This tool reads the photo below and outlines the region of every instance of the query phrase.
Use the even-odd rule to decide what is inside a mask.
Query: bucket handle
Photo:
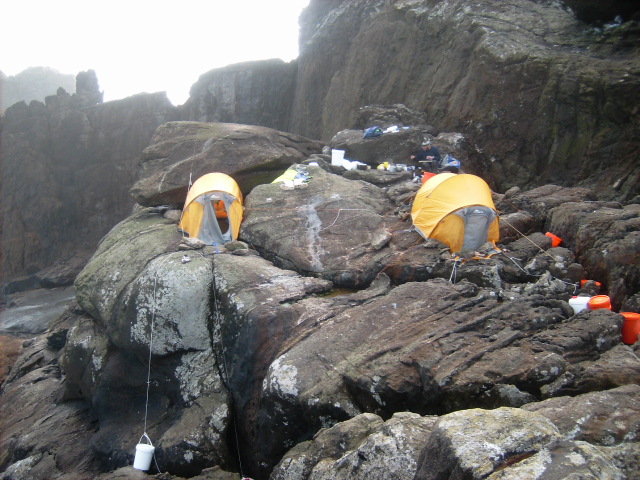
[[[138,444],[140,444],[141,443],[143,438],[147,438],[145,439],[147,440],[149,445],[153,446],[151,439],[149,437],[146,432],[140,437]]]

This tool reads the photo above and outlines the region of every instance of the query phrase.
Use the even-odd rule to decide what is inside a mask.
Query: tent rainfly
[[[243,215],[243,198],[239,187],[233,178],[223,173],[210,173],[202,176],[195,181],[188,192],[179,226],[180,229],[191,237],[197,238],[210,245],[222,245],[227,242],[237,240]]]
[[[420,188],[415,197],[411,213],[413,224],[422,237],[436,239],[448,245],[452,254],[463,250],[475,250],[488,241],[495,244],[499,239],[499,223],[489,186],[479,177],[468,174],[441,173],[430,178]]]

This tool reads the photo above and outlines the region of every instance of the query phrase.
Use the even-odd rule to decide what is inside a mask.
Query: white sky
[[[190,87],[205,73],[212,69],[243,61],[278,58],[288,61],[298,57],[298,17],[310,0],[112,0],[105,2],[90,0],[4,0],[0,5],[0,69],[8,76],[16,75],[30,66],[46,66],[68,75],[91,69],[95,70],[106,102],[139,93],[165,91],[174,105],[183,104],[188,97]]]

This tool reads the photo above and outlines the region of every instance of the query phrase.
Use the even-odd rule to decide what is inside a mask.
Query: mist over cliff
[[[70,93],[74,93],[75,89],[75,75],[61,73],[49,67],[31,67],[15,75],[8,76],[0,71],[0,112],[4,112],[8,107],[20,101],[24,101],[28,103],[34,100],[44,101],[45,97],[55,93],[59,87]]]

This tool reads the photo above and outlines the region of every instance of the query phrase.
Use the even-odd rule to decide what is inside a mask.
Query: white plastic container
[[[149,470],[154,453],[155,449],[147,435],[143,434],[136,446],[136,452],[133,465],[133,468],[144,471]],[[143,437],[148,440],[149,444],[141,443]]]
[[[332,149],[332,159],[331,164],[333,165],[342,166],[345,154],[345,150]]]
[[[583,296],[575,296],[570,298],[568,303],[573,309],[576,314],[584,310],[588,310],[588,304],[591,297]]]

